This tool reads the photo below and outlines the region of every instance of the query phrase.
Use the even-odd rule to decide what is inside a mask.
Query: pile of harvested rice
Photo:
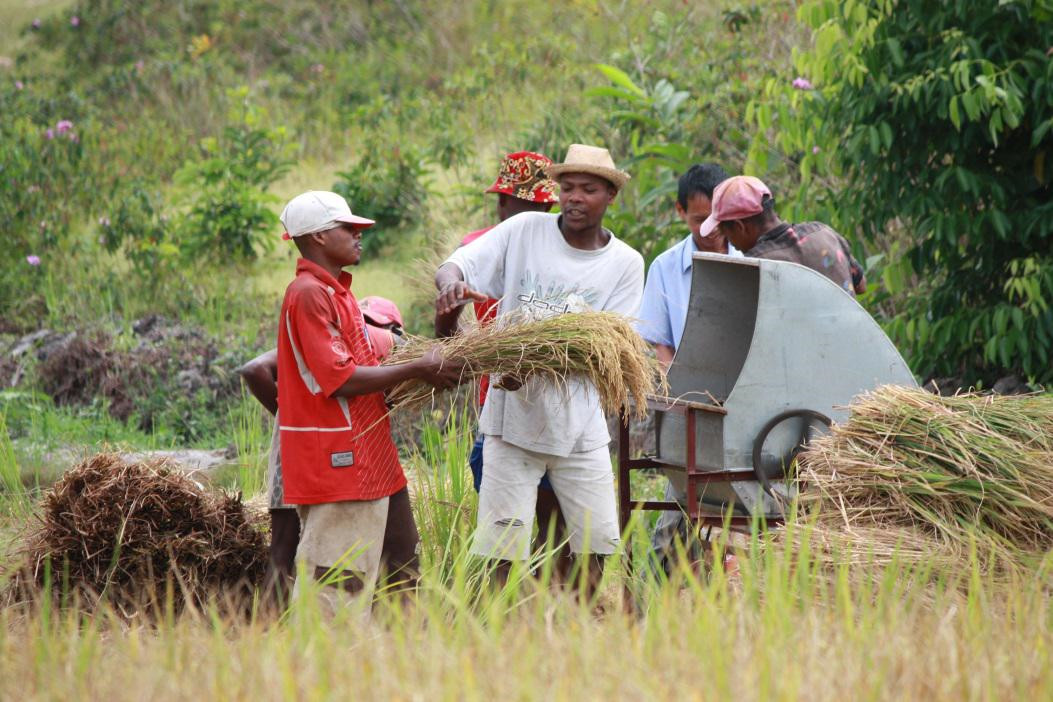
[[[45,496],[40,521],[27,536],[20,561],[23,565],[8,587],[7,601],[36,599],[49,579],[53,597],[75,597],[90,607],[103,599],[127,616],[167,604],[168,596],[175,611],[181,611],[189,604],[197,608],[218,596],[220,605],[246,606],[255,587],[263,581],[268,554],[259,516],[248,513],[237,496],[209,494],[179,470],[163,462],[129,463],[116,454],[102,453],[85,460],[67,472]]]
[[[603,409],[610,415],[631,404],[636,416],[646,416],[646,396],[655,392],[664,380],[658,363],[626,317],[611,312],[583,312],[544,319],[473,327],[453,337],[439,340],[416,338],[397,348],[386,361],[386,366],[407,363],[420,358],[437,346],[446,358],[466,361],[465,382],[489,375],[507,375],[524,381],[531,378],[542,378],[561,385],[571,375],[582,375],[595,383]],[[434,388],[421,381],[409,381],[399,386],[391,393],[395,408],[413,408],[427,403],[433,398]]]
[[[835,553],[875,563],[900,562],[927,563],[937,568],[968,563],[971,552],[992,567],[1032,566],[1053,548],[1053,395],[1012,396],[962,395],[943,398],[915,388],[885,386],[863,396],[850,406],[850,419],[813,443],[799,456],[800,504],[815,517],[811,547],[820,546],[819,553]]]

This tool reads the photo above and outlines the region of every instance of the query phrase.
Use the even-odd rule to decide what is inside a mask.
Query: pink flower
[[[135,69],[137,73],[142,73],[145,67],[144,61],[140,59],[134,65]]]
[[[58,134],[63,134],[71,130],[73,126],[72,122],[68,120],[61,120],[55,124],[55,129]]]
[[[20,80],[16,80],[14,84],[17,91],[18,90],[23,90],[24,88],[24,83]]]
[[[73,132],[69,132],[68,134],[68,138],[71,142],[75,143],[79,143],[79,139],[75,133]]]
[[[98,221],[101,226],[105,227],[109,227],[111,223],[108,217],[102,216],[104,217],[100,217]]]
[[[35,30],[40,29],[42,23],[40,19],[39,18],[35,18],[31,23],[31,27]]]
[[[310,69],[312,73],[319,74],[324,73],[325,69],[324,65],[320,63],[317,63],[312,65]]]
[[[41,259],[36,255],[30,255],[26,256],[26,260],[29,265],[34,266],[39,266],[41,263]]]
[[[812,149],[812,154],[816,154],[820,153],[821,150],[819,146],[813,146]]]
[[[80,19],[78,16],[74,15],[70,20],[70,25],[74,27],[78,27],[80,23]]]
[[[799,90],[812,90],[813,86],[811,82],[807,79],[803,77],[798,77],[792,81],[792,88]]]
[[[45,132],[45,137],[49,140],[53,139],[55,135],[54,131],[52,128],[48,128]]]

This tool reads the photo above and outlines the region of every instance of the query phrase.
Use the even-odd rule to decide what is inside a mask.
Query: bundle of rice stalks
[[[433,348],[438,347],[446,359],[463,359],[466,363],[466,381],[492,374],[510,376],[522,381],[539,378],[562,386],[570,375],[584,376],[596,386],[603,409],[610,415],[631,404],[635,416],[646,417],[646,397],[664,383],[660,367],[647,346],[624,316],[608,312],[584,312],[557,316],[541,320],[515,322],[510,324],[477,326],[448,339],[436,340],[414,338],[394,351],[385,364],[390,365],[410,362],[420,358]],[[433,398],[434,388],[420,381],[409,381],[398,386],[391,394],[395,408],[410,408],[424,405]]]
[[[104,453],[91,457],[68,471],[45,496],[40,523],[30,530],[23,548],[22,569],[14,576],[6,600],[35,599],[49,580],[53,597],[76,597],[89,607],[105,600],[127,616],[165,604],[169,595],[175,612],[191,605],[197,608],[218,595],[222,605],[247,606],[254,588],[262,582],[268,557],[259,516],[249,514],[236,496],[209,494],[177,469],[161,461],[150,463],[127,463],[117,454]]]
[[[997,565],[1031,565],[1053,548],[1053,396],[996,396],[962,395],[943,398],[915,388],[885,386],[854,401],[849,420],[809,446],[800,456],[801,505],[814,513],[816,532],[821,540],[873,555],[961,560],[973,552]]]

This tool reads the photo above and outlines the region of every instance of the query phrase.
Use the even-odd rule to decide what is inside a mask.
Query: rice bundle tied
[[[130,463],[118,454],[104,453],[90,457],[68,471],[45,496],[40,522],[27,534],[22,551],[22,568],[16,573],[5,595],[8,602],[33,599],[50,580],[52,597],[62,595],[66,587],[85,604],[93,605],[104,599],[127,616],[150,611],[163,603],[169,586],[175,612],[188,605],[198,607],[218,596],[226,597],[234,607],[249,606],[253,589],[262,582],[268,558],[261,516],[248,512],[237,496],[212,494],[203,489],[178,469],[163,462]]]
[[[617,413],[623,406],[639,417],[646,416],[646,398],[664,382],[658,363],[626,317],[615,313],[590,311],[534,320],[476,326],[450,338],[437,340],[413,338],[395,350],[384,365],[392,365],[410,362],[420,358],[433,348],[438,347],[445,358],[466,361],[464,381],[475,380],[488,375],[510,376],[522,381],[537,377],[561,385],[572,375],[584,376],[596,386],[603,409],[608,413]],[[391,394],[394,409],[413,408],[427,403],[433,398],[434,388],[421,381],[414,380],[399,384]]]
[[[861,397],[851,405],[850,419],[810,445],[800,456],[801,505],[815,512],[816,527],[822,538],[873,551],[893,546],[900,557],[914,552],[966,559],[973,544],[981,558],[992,557],[1001,565],[1024,565],[1044,556],[1053,546],[1053,397],[1040,395],[1006,397],[971,395],[940,397],[915,388],[885,386]]]

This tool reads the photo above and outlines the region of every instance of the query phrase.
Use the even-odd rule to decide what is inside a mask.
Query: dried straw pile
[[[646,416],[646,396],[655,392],[664,381],[660,368],[647,346],[624,316],[608,312],[582,312],[533,321],[525,321],[501,325],[493,324],[473,327],[451,338],[439,340],[413,338],[395,350],[385,364],[391,365],[415,361],[437,345],[446,358],[463,359],[467,362],[465,382],[491,374],[508,375],[523,380],[541,378],[561,385],[571,375],[585,376],[595,384],[604,410],[611,415],[632,402],[636,416]],[[433,399],[433,388],[419,380],[399,385],[391,394],[396,409],[419,407]]]
[[[1053,396],[971,396],[939,397],[919,389],[885,386],[860,398],[851,407],[850,420],[815,442],[800,457],[801,505],[815,514],[815,536],[827,554],[837,550],[854,558],[887,563],[892,557],[940,568],[968,562],[971,547],[987,565],[1000,568],[1033,565],[1053,548]]]
[[[249,514],[236,496],[209,494],[178,470],[163,463],[126,463],[119,455],[105,453],[91,457],[68,471],[45,496],[40,523],[28,534],[23,551],[25,568],[15,575],[6,600],[34,599],[49,576],[55,597],[74,594],[85,604],[94,605],[104,598],[127,616],[164,604],[170,586],[173,605],[177,612],[189,605],[199,606],[219,594],[221,606],[245,607],[255,586],[262,582],[268,555],[259,516]]]

